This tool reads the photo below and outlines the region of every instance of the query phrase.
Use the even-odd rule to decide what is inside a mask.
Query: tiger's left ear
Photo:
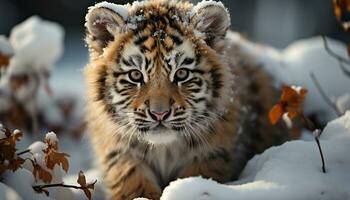
[[[230,24],[230,16],[227,10],[224,5],[220,2],[210,1],[202,1],[193,7],[193,16],[191,20],[194,23],[195,29],[205,34],[205,40],[209,46],[214,47],[216,42],[217,42],[225,37],[226,33],[229,28]]]

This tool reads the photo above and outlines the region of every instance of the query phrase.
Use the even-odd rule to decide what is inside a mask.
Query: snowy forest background
[[[283,52],[277,57],[296,68],[283,70],[275,70],[277,61],[273,60],[276,53],[298,40],[323,35],[343,42],[343,44],[328,39],[330,46],[338,55],[347,58],[346,47],[350,40],[350,34],[344,31],[335,18],[331,0],[291,0],[287,1],[273,0],[222,0],[223,4],[228,7],[231,15],[231,30],[239,32],[254,42],[265,44],[274,48],[265,50],[266,55],[259,54],[251,44],[246,45],[236,34],[229,36],[238,43],[247,48],[248,53],[252,53],[256,59],[266,65],[269,72],[273,71],[278,80],[283,80],[292,85],[301,85],[310,91],[304,108],[307,113],[316,113],[320,122],[325,124],[338,117],[334,110],[325,103],[306,71],[313,71],[316,75],[327,95],[336,102],[343,95],[339,107],[343,115],[350,106],[350,78],[340,71],[337,60],[329,56],[324,49],[321,38],[312,39]],[[33,153],[41,153],[38,158],[43,155],[40,151],[56,141],[56,137],[50,134],[45,137],[46,132],[55,131],[59,140],[59,150],[52,147],[53,151],[69,153],[69,170],[67,174],[57,165],[52,170],[54,182],[76,185],[79,171],[83,170],[88,182],[92,183],[97,180],[92,199],[104,199],[103,188],[99,181],[99,174],[93,167],[93,161],[87,138],[83,136],[84,128],[82,117],[84,86],[82,71],[88,60],[88,52],[84,42],[84,24],[87,8],[97,2],[90,0],[82,1],[60,0],[51,1],[43,0],[0,0],[0,35],[9,36],[12,28],[33,15],[58,23],[64,28],[64,47],[62,55],[53,67],[49,81],[50,89],[52,93],[50,98],[44,93],[44,98],[39,98],[40,109],[47,125],[39,134],[29,136],[25,134],[22,140],[17,145],[17,149],[24,150],[29,146]],[[162,199],[230,199],[234,197],[241,199],[350,199],[350,160],[347,153],[350,145],[350,112],[347,112],[344,116],[332,122],[325,130],[320,139],[323,145],[329,174],[322,175],[320,168],[320,159],[316,145],[311,134],[304,134],[303,140],[289,143],[277,148],[272,148],[259,157],[254,158],[248,165],[239,181],[229,184],[232,186],[220,185],[212,181],[199,178],[188,179],[172,183],[164,192]],[[50,197],[46,197],[44,190],[39,190],[40,194],[35,192],[32,187],[34,182],[33,175],[24,170],[33,170],[28,163],[16,173],[6,172],[0,178],[0,199],[87,199],[83,190],[60,188],[49,188]],[[293,52],[304,52],[306,56],[298,59],[292,56]],[[132,1],[116,1],[109,2],[124,4]],[[289,79],[289,74],[298,78]],[[337,70],[330,69],[329,66],[334,66]],[[37,140],[44,142],[32,143]],[[297,182],[305,184],[293,184]]]

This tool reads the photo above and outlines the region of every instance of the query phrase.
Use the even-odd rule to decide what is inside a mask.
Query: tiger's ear
[[[210,1],[203,1],[194,6],[192,11],[193,13],[192,22],[194,23],[195,29],[205,34],[205,40],[209,46],[214,46],[216,42],[224,38],[228,29],[230,25],[230,16],[227,10],[224,5],[220,2]]]
[[[86,21],[85,26],[87,30],[87,34],[86,41],[90,48],[91,48],[99,53],[102,53],[104,47],[106,47],[110,41],[113,41],[116,33],[121,30],[126,21],[128,17],[128,10],[124,6],[106,2],[101,2],[89,8],[88,12],[85,18]]]

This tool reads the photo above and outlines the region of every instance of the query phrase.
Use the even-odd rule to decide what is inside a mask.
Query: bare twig
[[[97,181],[96,179],[94,182],[89,184],[85,186],[67,185],[62,182],[63,183],[52,184],[38,185],[32,186],[33,190],[39,193],[45,193],[48,197],[49,195],[49,191],[45,189],[47,188],[58,187],[71,188],[79,190],[83,190],[85,193],[86,195],[86,191],[93,190],[94,188],[94,186]],[[91,196],[87,196],[89,200],[90,198],[91,200]]]
[[[342,113],[337,107],[334,103],[326,94],[322,88],[319,82],[315,76],[313,72],[310,72],[310,76],[317,89],[324,100],[335,112],[339,117],[340,115],[341,117]]]
[[[332,50],[330,48],[328,45],[327,40],[325,36],[322,36],[323,41],[325,50],[326,50],[329,55],[333,57],[339,61],[339,65],[342,71],[346,76],[350,77],[350,69],[346,68],[346,66],[344,64],[350,65],[350,60],[341,56],[340,56],[337,54]]]
[[[19,156],[26,153],[30,153],[30,149],[27,149],[25,150],[18,153],[17,152],[17,156]]]
[[[333,50],[329,48],[327,40],[325,36],[322,36],[323,41],[325,50],[326,50],[328,54],[340,61],[344,63],[346,63],[350,65],[350,60],[341,56],[340,56],[333,51]]]
[[[88,187],[87,187],[72,185],[67,185],[63,183],[56,183],[58,184],[53,184],[37,185],[31,187],[36,191],[46,188],[57,187],[63,187],[67,188],[80,189],[92,189]],[[95,184],[97,181],[98,180],[94,180],[96,181],[91,184]]]
[[[301,116],[302,121],[307,129],[311,131],[317,130],[316,129],[316,127],[314,123],[307,117],[302,113]]]
[[[322,169],[323,173],[326,173],[325,164],[324,158],[322,150],[319,139],[319,137],[321,133],[322,132],[318,129],[316,129],[315,131],[314,129],[313,135],[314,133],[314,137],[318,147],[320,153],[322,164]]]
[[[350,77],[350,69],[347,69],[342,61],[339,60],[339,65],[342,71],[346,76]]]

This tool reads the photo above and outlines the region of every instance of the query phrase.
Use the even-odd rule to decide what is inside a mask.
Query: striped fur
[[[90,9],[87,18],[87,40],[90,50],[90,62],[85,70],[87,85],[87,122],[91,132],[90,137],[103,174],[108,194],[114,199],[132,199],[136,197],[159,199],[162,189],[176,178],[201,175],[222,182],[236,179],[247,160],[253,155],[272,145],[282,143],[287,138],[279,132],[279,127],[272,127],[267,123],[266,114],[273,102],[275,95],[268,76],[253,65],[238,66],[231,54],[240,57],[238,51],[232,52],[225,47],[230,43],[224,39],[224,35],[229,25],[229,18],[221,14],[227,10],[220,4],[209,4],[200,8],[187,2],[159,0],[144,1],[125,6],[128,11],[128,19],[123,19],[121,14],[107,7],[97,7]],[[150,108],[169,109],[166,119],[160,123],[150,114]],[[242,108],[249,107],[249,112]]]

